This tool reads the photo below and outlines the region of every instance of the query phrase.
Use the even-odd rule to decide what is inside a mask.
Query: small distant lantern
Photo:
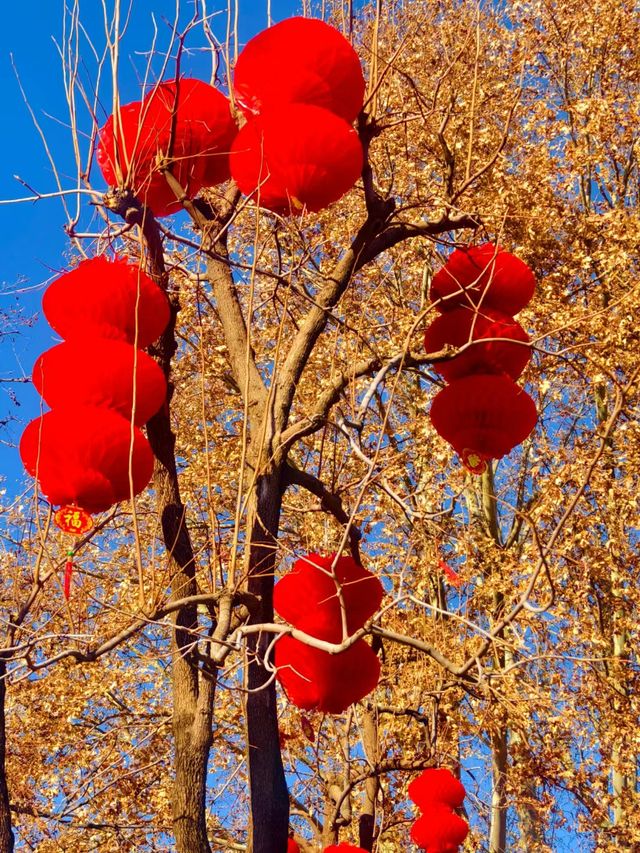
[[[467,822],[457,815],[452,809],[445,805],[434,804],[424,809],[423,813],[414,823],[411,829],[411,838],[416,845],[427,853],[456,853],[468,834],[469,828]]]
[[[408,785],[408,791],[409,797],[419,808],[423,809],[435,803],[444,804],[452,808],[461,808],[466,795],[466,790],[462,784],[449,769],[441,767],[426,769]]]

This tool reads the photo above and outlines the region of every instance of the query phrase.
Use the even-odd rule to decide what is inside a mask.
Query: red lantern
[[[52,504],[72,504],[90,512],[102,512],[117,502],[130,498],[129,470],[130,460],[134,495],[142,491],[148,483],[153,471],[154,457],[147,440],[140,430],[120,415],[108,409],[86,406],[77,406],[50,412],[28,423],[20,442],[20,454],[26,470],[38,479],[42,490]]]
[[[345,651],[335,655],[311,647],[285,634],[275,645],[275,664],[278,669],[278,678],[291,702],[303,710],[317,710],[333,714],[339,714],[374,690],[378,682],[380,673],[380,662],[370,646],[363,640],[359,640]]]
[[[437,432],[453,446],[467,468],[474,473],[481,473],[486,467],[486,460],[502,457],[523,441],[533,430],[537,421],[537,414],[535,404],[531,397],[508,377],[493,375],[474,375],[457,380],[440,391],[433,400],[430,413],[432,422]]]
[[[434,369],[448,382],[474,373],[491,374],[507,373],[514,381],[518,378],[530,360],[529,338],[522,326],[510,317],[490,308],[473,309],[459,307],[438,316],[425,332],[424,345],[427,353],[436,353],[448,345],[459,348],[471,341],[480,341],[487,338],[502,338],[508,340],[497,340],[472,345],[451,360],[435,364]],[[509,343],[511,339],[522,343]]]
[[[361,174],[363,162],[362,147],[356,132],[344,120],[324,109],[303,104],[289,104],[250,120],[241,130],[233,143],[230,160],[232,176],[243,193],[253,196],[260,206],[284,215],[306,211],[319,211],[336,201],[353,186]]]
[[[158,364],[145,353],[124,342],[98,338],[89,338],[85,341],[77,339],[54,347],[41,355],[34,366],[33,379],[35,387],[51,408],[74,406],[74,404],[105,407],[118,412],[129,420],[134,402],[134,362],[135,366],[135,413],[134,422],[138,425],[145,424],[158,410],[166,397],[166,383],[164,375]]]
[[[332,845],[325,848],[324,853],[349,853],[350,850],[353,853],[368,853],[363,848],[354,846],[347,843],[343,842],[338,845]]]
[[[444,805],[433,805],[426,809],[421,817],[416,820],[411,829],[411,838],[417,846],[429,853],[455,853],[464,841],[469,831],[469,827],[467,823],[448,807]]]
[[[327,109],[351,124],[363,106],[365,83],[358,55],[350,44],[339,31],[320,20],[294,16],[260,33],[248,42],[238,58],[234,73],[234,90],[239,104],[245,112],[257,114],[290,103],[304,103]]]
[[[77,267],[58,278],[48,287],[43,296],[43,311],[49,323],[60,336],[70,341],[91,337],[123,340],[140,348],[147,347],[162,334],[170,319],[169,305],[166,296],[153,280],[136,265],[121,259],[111,261],[102,256],[80,262]]]
[[[300,853],[300,849],[298,844],[294,839],[290,837],[287,844],[287,853]]]
[[[239,130],[232,117],[229,100],[217,89],[197,79],[182,78],[160,84],[152,95],[158,98],[171,117],[177,103],[176,124],[188,137],[186,163],[176,162],[173,172],[179,180],[183,173],[192,175],[197,184],[208,187],[216,185],[230,179],[229,156],[232,143]]]
[[[158,154],[171,155],[172,173],[189,196],[195,195],[203,185],[211,186],[229,178],[228,153],[237,129],[230,112],[229,102],[219,91],[201,81],[183,78],[158,84],[142,101],[123,106],[118,113],[118,127],[114,128],[114,117],[110,116],[100,133],[97,154],[98,164],[107,183],[111,186],[126,186],[132,189],[136,196],[158,216],[170,215],[182,208],[158,166]]]
[[[535,289],[535,278],[531,270],[524,262],[490,243],[454,251],[443,268],[434,276],[431,286],[431,299],[437,301],[438,311],[448,311],[459,306],[493,308],[507,315],[515,315],[530,301]]]
[[[408,787],[408,792],[410,799],[423,810],[435,803],[447,805],[451,808],[459,808],[462,804],[466,795],[465,789],[461,782],[446,768],[428,768],[410,783]]]
[[[302,631],[323,640],[336,643],[342,642],[342,628],[341,605],[336,583],[340,584],[348,633],[353,634],[378,610],[384,591],[379,580],[349,556],[342,556],[336,559],[336,555],[322,556],[315,553],[296,561],[292,570],[277,583],[274,589],[274,608],[282,618]]]

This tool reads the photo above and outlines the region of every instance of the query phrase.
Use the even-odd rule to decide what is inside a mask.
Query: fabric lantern
[[[319,19],[292,17],[263,31],[249,41],[239,56],[234,71],[233,86],[239,106],[248,114],[257,114],[290,103],[303,103],[325,108],[349,123],[353,122],[363,106],[365,83],[359,58],[352,46],[338,30]]]
[[[429,768],[424,771],[408,785],[408,794],[412,801],[420,808],[424,810],[434,803],[447,805],[451,808],[458,808],[462,806],[466,793],[465,788],[448,768]]]
[[[161,335],[171,318],[168,300],[158,285],[135,264],[127,263],[124,259],[108,260],[103,255],[80,262],[77,267],[54,280],[44,293],[42,302],[44,314],[52,328],[64,339],[70,341],[92,337],[122,340],[141,348],[147,347]]]
[[[351,556],[342,556],[312,554],[296,561],[292,569],[274,587],[274,608],[282,618],[300,630],[320,639],[336,643],[343,641],[341,604],[336,585],[336,579],[340,586],[346,617],[347,630],[350,635],[362,627],[365,623],[379,608],[383,595],[383,588],[377,577],[362,567]],[[335,561],[335,581],[331,568]]]
[[[300,853],[300,849],[298,844],[294,839],[290,837],[287,843],[287,849],[286,853]]]
[[[121,107],[117,123],[111,115],[99,133],[97,152],[97,163],[108,186],[129,187],[139,200],[159,218],[179,211],[182,206],[169,186],[164,175],[158,168],[157,159],[160,152],[167,154],[171,135],[171,117],[158,101],[137,101]],[[192,191],[190,174],[185,174],[189,145],[183,129],[175,129],[172,154],[181,165],[179,183],[188,192]]]
[[[232,143],[239,130],[232,116],[229,101],[220,91],[198,79],[183,78],[159,84],[152,96],[158,98],[171,117],[177,103],[176,124],[188,140],[186,163],[175,162],[173,172],[184,187],[180,176],[185,175],[185,180],[189,180],[189,176],[200,186],[211,187],[230,179],[229,156]]]
[[[411,829],[411,838],[418,847],[430,853],[455,853],[464,841],[469,831],[469,825],[449,807],[441,804],[436,804],[425,809],[421,817],[416,820]]]
[[[530,360],[531,352],[528,335],[519,323],[512,318],[493,309],[483,307],[477,311],[466,307],[459,307],[438,316],[426,330],[424,340],[426,353],[436,353],[448,345],[459,348],[472,341],[481,341],[487,338],[502,338],[507,340],[493,340],[468,346],[464,351],[450,360],[434,364],[434,368],[448,383],[473,373],[494,374],[505,373],[516,381]],[[508,343],[513,340],[520,343]]]
[[[324,853],[368,853],[363,848],[359,847],[343,842],[337,845],[332,845],[325,848]]]
[[[61,408],[47,413],[28,424],[20,440],[20,454],[26,470],[39,480],[42,491],[53,505],[75,505],[91,513],[102,512],[114,504],[130,497],[129,470],[131,465],[134,495],[140,493],[150,481],[153,472],[154,458],[149,443],[140,430],[119,414],[109,409],[90,406],[75,406],[71,408]]]
[[[162,370],[156,362],[145,353],[122,341],[98,338],[89,338],[85,341],[79,339],[56,346],[42,354],[35,363],[32,376],[34,385],[47,404],[52,408],[72,406],[76,404],[103,407],[115,410],[130,421],[135,398],[134,424],[143,425],[158,411],[166,396],[166,381]],[[134,363],[136,380],[134,386]]]
[[[111,186],[127,186],[158,218],[174,213],[183,208],[158,165],[158,154],[171,155],[171,171],[189,197],[194,196],[205,183],[210,186],[228,179],[228,153],[237,128],[231,115],[229,102],[222,93],[201,81],[183,78],[158,84],[142,101],[130,103],[120,109],[117,123],[111,115],[99,134],[97,161],[106,182]]]
[[[271,110],[247,122],[237,136],[232,146],[230,161],[231,173],[241,191],[246,195],[253,196],[260,206],[283,215],[322,210],[343,196],[356,182],[360,176],[363,164],[363,152],[357,133],[341,118],[322,108],[303,104],[288,104],[277,110]]]
[[[501,458],[526,439],[536,425],[537,415],[535,404],[531,397],[507,376],[489,375],[474,375],[457,380],[440,391],[432,402],[430,414],[433,425],[440,436],[452,445],[468,469],[474,473],[481,473],[485,470],[487,460]]]
[[[311,647],[285,634],[275,644],[275,664],[278,670],[277,676],[291,702],[303,710],[317,710],[332,714],[341,714],[352,704],[359,701],[374,690],[378,682],[380,673],[380,663],[377,656],[364,640],[358,640],[345,651],[334,655]]]
[[[535,291],[535,278],[530,268],[520,259],[490,243],[454,251],[443,268],[432,279],[430,295],[439,311],[444,312],[461,306],[472,307],[493,308],[507,315],[515,315],[527,305]]]

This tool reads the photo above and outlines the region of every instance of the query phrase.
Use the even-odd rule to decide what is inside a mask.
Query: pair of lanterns
[[[182,78],[160,83],[141,101],[128,104],[109,118],[99,134],[97,162],[109,186],[127,186],[158,217],[169,215],[181,209],[182,205],[168,184],[159,164],[159,157],[170,159],[172,173],[189,197],[195,196],[202,187],[215,186],[229,178],[229,153],[237,128],[232,116],[228,99],[217,89],[197,79]]]
[[[432,299],[441,313],[425,332],[424,344],[427,353],[436,352],[448,346],[465,348],[451,360],[436,365],[436,369],[449,384],[434,397],[430,414],[435,429],[458,453],[467,469],[475,473],[482,473],[491,459],[500,459],[528,437],[537,422],[537,412],[532,398],[515,383],[531,358],[528,334],[513,317],[531,300],[535,286],[534,275],[524,262],[488,242],[479,246],[453,252],[447,263],[434,277],[431,288]]]
[[[242,192],[253,197],[260,206],[283,215],[320,210],[335,202],[353,186],[360,176],[363,164],[362,146],[352,124],[363,105],[365,83],[357,53],[339,31],[318,19],[294,17],[269,28],[250,40],[238,58],[234,73],[233,88],[239,106],[248,119],[233,143],[230,160],[231,174]]]
[[[411,782],[408,788],[409,796],[423,813],[414,823],[411,830],[411,838],[418,847],[430,853],[456,853],[468,834],[469,825],[454,811],[462,806],[466,793],[465,788],[455,776],[446,768],[429,768]]]
[[[42,354],[33,366],[33,384],[52,410],[28,423],[20,442],[20,453],[25,469],[39,481],[41,490],[53,505],[63,505],[54,518],[63,531],[80,535],[92,527],[90,514],[99,512],[142,491],[153,476],[154,454],[140,427],[160,409],[166,397],[166,380],[160,367],[142,350],[162,334],[169,320],[169,304],[162,290],[135,264],[99,257],[85,261],[52,283],[43,296],[43,310],[48,322],[65,341]],[[68,594],[68,577],[64,592]]]
[[[345,631],[349,636],[361,628],[380,606],[383,590],[379,580],[350,557],[323,556],[312,554],[297,561],[292,570],[277,583],[274,589],[274,608],[281,617],[294,627],[318,639],[333,643],[341,643]],[[290,701],[301,709],[339,714],[374,690],[379,680],[380,664],[377,656],[364,639],[359,639],[345,651],[334,655],[312,647],[285,634],[275,644],[275,662],[278,678]]]

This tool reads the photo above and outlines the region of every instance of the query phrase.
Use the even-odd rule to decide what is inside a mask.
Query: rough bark
[[[173,829],[177,853],[211,853],[206,826],[206,782],[209,753],[212,741],[211,731],[215,682],[203,678],[191,653],[195,630],[198,626],[197,607],[192,605],[179,610],[175,615],[172,648],[172,684],[173,702],[172,725],[174,740],[174,779],[172,791]],[[176,349],[175,326],[179,305],[175,297],[171,301],[171,319],[166,331],[149,351],[162,368],[169,384],[166,405],[147,423],[147,434],[156,459],[154,477],[158,513],[171,570],[171,601],[197,594],[194,555],[179,487],[175,456],[175,436],[171,428],[170,409],[173,387],[170,381],[171,361]],[[149,257],[149,272],[165,291],[167,283],[160,237],[155,221],[138,208],[129,206],[125,208],[124,217],[141,225]]]
[[[489,839],[489,853],[506,853],[506,781],[508,750],[508,739],[506,724],[491,735],[492,794],[491,803],[491,815]]]
[[[253,483],[245,524],[247,532],[246,566],[246,588],[260,602],[251,615],[251,622],[273,622],[273,589],[276,549],[283,489],[282,474],[284,459],[282,454],[273,454],[273,431],[268,394],[256,366],[248,341],[246,324],[234,286],[228,254],[225,229],[209,247],[207,269],[214,293],[235,382],[245,398],[252,451],[249,466]],[[282,853],[287,845],[289,814],[289,799],[280,750],[275,683],[263,666],[270,636],[250,635],[247,646],[248,655],[246,713],[246,738],[250,793],[250,813],[247,853]]]
[[[270,677],[263,664],[270,639],[270,635],[250,635],[248,647],[249,661],[247,679],[248,692],[246,702],[247,755],[251,796],[250,830],[247,850],[251,853],[283,853],[287,845],[289,813],[289,801],[279,742],[275,681],[266,684]],[[280,469],[274,468],[258,478],[249,509],[249,527],[251,538],[249,561],[248,591],[260,599],[260,603],[253,618],[257,622],[273,622],[273,583],[276,541],[281,507]]]
[[[359,841],[359,846],[365,850],[371,851],[373,847],[375,832],[376,804],[379,785],[378,777],[374,775],[367,779],[364,786],[364,800],[358,823]],[[363,732],[362,736],[365,755],[369,764],[374,767],[378,760],[378,730],[375,712],[368,707],[362,716]]]
[[[9,794],[6,775],[6,735],[5,712],[6,690],[6,664],[4,659],[0,659],[0,853],[11,853],[14,849],[14,837],[12,829]]]

